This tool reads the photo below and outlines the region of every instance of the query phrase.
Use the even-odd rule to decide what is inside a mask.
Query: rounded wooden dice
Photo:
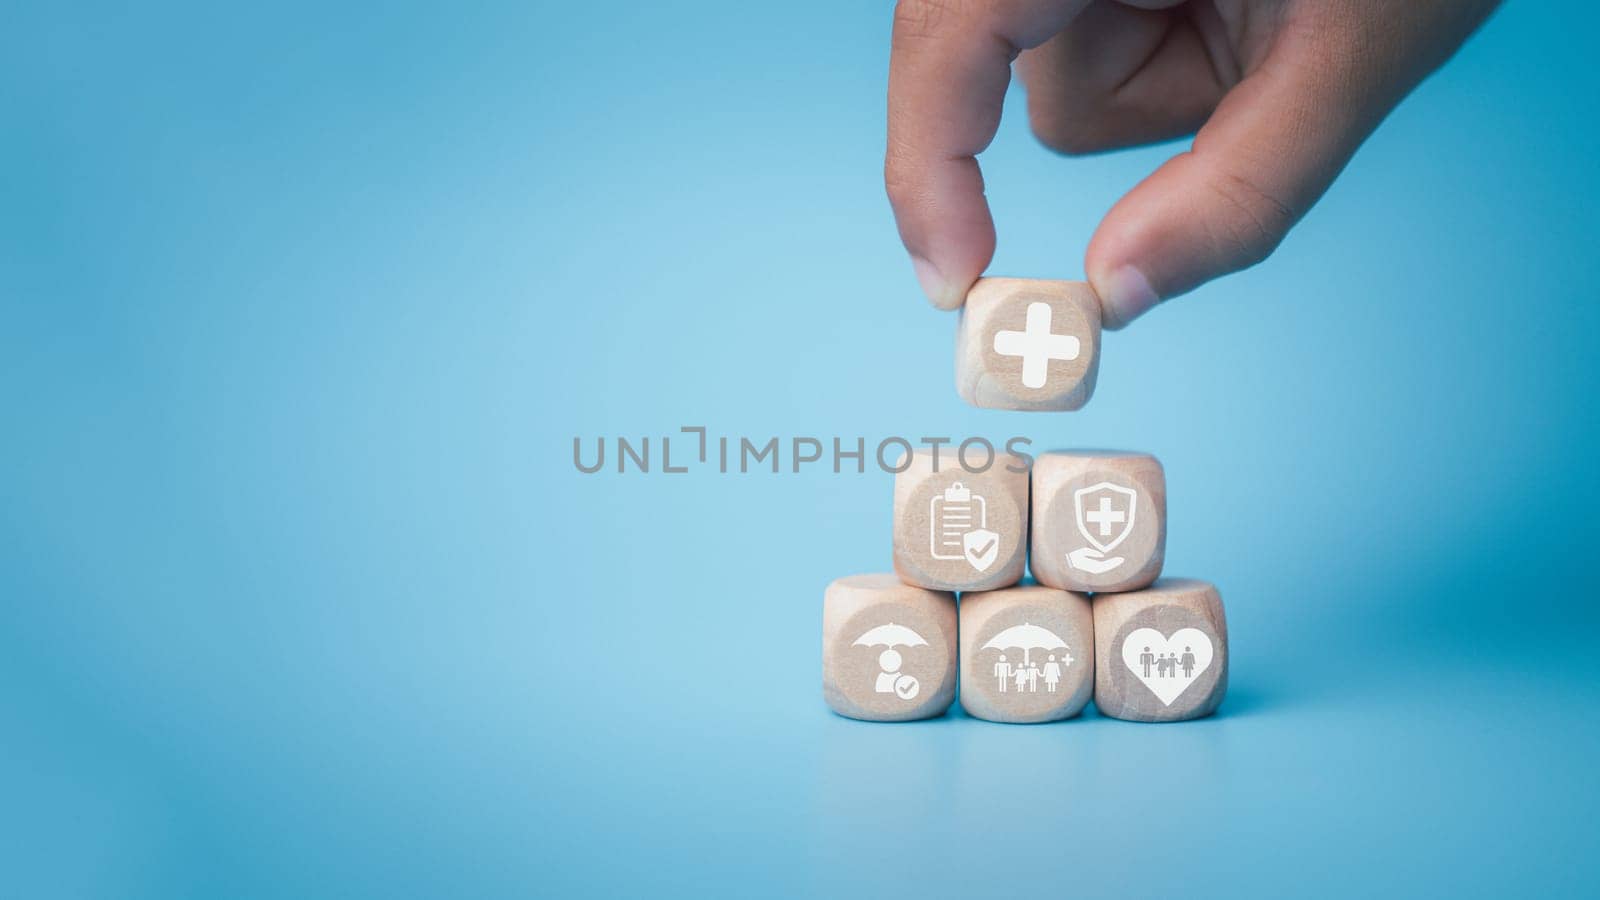
[[[962,594],[959,603],[961,678],[960,702],[968,714],[994,722],[1035,723],[1071,718],[1081,712],[1093,694],[1095,665],[1092,608],[1086,595],[1035,585],[1021,585],[994,591]]]
[[[824,699],[835,712],[851,718],[879,721],[906,721],[943,715],[954,698],[957,679],[957,610],[954,594],[906,585],[888,573],[844,577],[829,585],[824,596],[822,662]]]
[[[1029,504],[1028,470],[1025,458],[1002,452],[984,460],[970,459],[971,470],[958,462],[957,454],[947,449],[936,456],[931,449],[921,449],[900,461],[905,467],[895,478],[893,513],[893,562],[896,573],[907,583],[934,590],[990,590],[1019,582],[1025,570]]]
[[[1019,410],[1075,410],[1088,403],[1095,386],[1099,361],[1101,326],[1099,301],[1089,283],[1008,278],[982,278],[973,287],[966,297],[957,331],[956,389],[962,398],[975,406]]]
[[[1094,699],[1100,713],[1116,718],[1149,722],[1177,721],[1207,716],[1218,708],[1226,691],[1229,661],[1227,631],[1221,598],[1213,584],[1191,579],[1161,579],[1146,589],[1132,592],[1099,594],[1092,600],[1097,660]]]
[[[1149,585],[1159,577],[1164,561],[1166,529],[1166,487],[1162,464],[1149,454],[1114,451],[1060,451],[1041,454],[1034,462],[1032,476],[1031,570],[1039,583],[1066,590],[1103,592],[1135,590]]]

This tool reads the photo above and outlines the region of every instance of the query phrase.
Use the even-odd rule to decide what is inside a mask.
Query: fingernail
[[[946,279],[932,263],[925,259],[913,256],[912,262],[916,276],[923,291],[931,303],[939,309],[954,309],[960,306],[964,297],[959,290]]]
[[[1160,299],[1151,286],[1149,281],[1139,269],[1130,264],[1115,269],[1099,286],[1104,314],[1104,324],[1106,328],[1117,329],[1123,327],[1155,306]]]

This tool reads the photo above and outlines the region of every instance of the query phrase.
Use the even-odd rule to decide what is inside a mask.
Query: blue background
[[[968,409],[951,386],[953,317],[925,306],[898,243],[880,185],[889,7],[845,1],[794,6],[726,2],[593,8],[502,3],[379,7],[23,4],[0,31],[0,639],[0,776],[9,896],[764,894],[1118,896],[1593,893],[1599,874],[1600,636],[1594,585],[1598,169],[1592,5],[1513,3],[1397,111],[1275,257],[1107,336],[1097,397],[1081,414],[1041,415]],[[1170,482],[1169,571],[1219,583],[1233,632],[1233,687],[1216,719],[1163,728],[1090,717],[1040,728],[997,726],[962,717],[889,727],[835,718],[819,698],[821,590],[834,576],[889,567],[889,475],[578,474],[572,437],[665,435],[687,424],[734,436],[1027,435],[1035,446],[1123,446],[1157,453]],[[1015,94],[985,168],[1001,234],[996,273],[1075,278],[1097,217],[1176,146],[1065,161],[1031,141]]]

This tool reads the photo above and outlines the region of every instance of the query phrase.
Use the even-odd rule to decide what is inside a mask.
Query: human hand
[[[1498,0],[900,0],[896,9],[890,70],[885,181],[901,234],[924,290],[937,308],[955,309],[994,256],[995,232],[976,158],[997,131],[1012,61],[1018,57],[1033,131],[1045,144],[1067,154],[1090,153],[1196,134],[1191,149],[1169,160],[1119,201],[1103,219],[1086,252],[1085,271],[1101,300],[1106,327],[1120,328],[1161,301],[1263,260],[1328,187],[1362,142],[1405,95],[1448,58],[1497,5]]]

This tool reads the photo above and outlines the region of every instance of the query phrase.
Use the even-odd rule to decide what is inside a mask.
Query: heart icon
[[[1123,643],[1121,654],[1125,664],[1165,705],[1169,706],[1212,664],[1214,652],[1210,638],[1203,632],[1194,628],[1179,629],[1168,638],[1154,628],[1138,628],[1129,634]]]

